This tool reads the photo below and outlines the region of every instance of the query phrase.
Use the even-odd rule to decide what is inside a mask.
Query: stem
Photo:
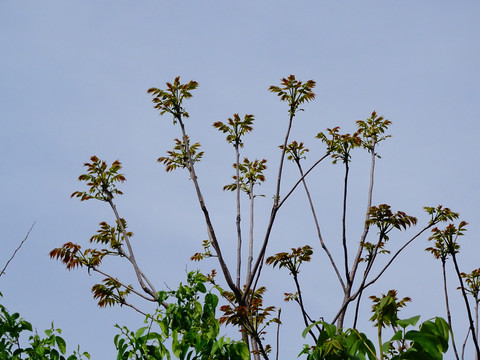
[[[374,144],[371,153],[371,161],[370,178],[368,194],[367,205],[364,230],[360,239],[360,244],[350,274],[350,283],[354,284],[353,283],[363,250],[363,246],[361,245],[365,240],[368,234],[369,226],[366,221],[370,219],[369,213],[372,203],[373,191],[374,181],[375,161],[376,157]]]
[[[452,339],[452,343],[456,359],[459,360],[459,356],[457,350],[454,338],[450,308],[449,304],[449,300],[447,288],[446,268],[445,265],[446,259],[447,258],[443,257],[441,258],[442,262],[442,271],[443,277],[444,291],[446,307],[448,324],[449,324],[450,328],[450,332]]]
[[[353,327],[355,330],[357,322],[361,298],[362,297],[362,293],[360,293],[358,297],[358,298],[355,310],[355,315],[353,325]]]
[[[305,325],[307,327],[310,325],[307,319],[307,314],[304,307],[302,296],[302,294],[298,280],[297,273],[293,271],[293,275],[298,294],[298,302],[300,306]],[[310,330],[309,333],[312,337],[314,341],[315,345],[317,342],[317,338],[313,332],[314,331]]]
[[[382,328],[380,324],[377,324],[378,332],[379,351],[380,353],[380,360],[383,360],[384,358],[384,356],[382,348],[382,340],[381,338]]]
[[[295,116],[294,112],[291,112],[288,126],[282,150],[277,180],[277,187],[274,199],[274,207],[277,207],[279,202],[280,190],[282,174],[284,159],[287,147],[288,140],[292,125],[294,114]]]
[[[475,326],[476,324],[475,332],[475,336],[478,343],[478,331],[479,333],[478,325],[479,317],[478,310],[478,306],[479,300],[477,296],[475,299]],[[479,360],[479,356],[477,352],[476,356],[476,360]]]
[[[350,280],[348,265],[348,252],[346,234],[346,219],[347,205],[347,201],[348,179],[349,171],[348,158],[345,162],[345,166],[344,189],[343,203],[342,220],[342,242],[344,253],[344,258],[345,274],[348,283]]]
[[[289,197],[308,174],[322,161],[330,155],[330,152],[327,152],[327,153],[314,163],[305,173],[295,184],[292,188],[282,200],[278,205],[278,208],[280,208],[283,204]]]
[[[253,251],[254,233],[253,235],[254,225],[254,201],[253,186],[253,182],[250,182],[250,194],[249,192],[250,200],[250,221],[249,242],[249,254],[248,259],[247,274],[247,278],[250,278],[252,274]]]
[[[216,252],[224,277],[229,287],[239,300],[242,296],[238,287],[236,287],[233,281],[229,270],[224,260],[209,214],[202,194],[200,189],[195,171],[191,153],[184,125],[180,112],[179,112],[174,116],[180,125],[182,133],[182,138],[187,152],[188,162],[188,169],[195,188],[198,200],[206,222],[209,239]]]
[[[349,275],[349,278],[347,278],[347,286],[344,292],[344,299],[340,310],[336,317],[338,320],[337,324],[337,328],[343,328],[344,319],[348,305],[352,300],[350,300],[353,283],[357,272],[363,250],[363,244],[368,234],[369,228],[367,221],[369,218],[369,212],[372,205],[373,190],[374,182],[375,160],[376,155],[375,152],[375,143],[369,150],[371,154],[371,160],[370,177],[368,194],[367,203],[366,216],[364,228],[363,232],[360,239],[359,245],[356,256],[352,265],[352,268]]]
[[[462,346],[462,360],[464,360],[464,358],[466,343],[467,343],[470,332],[471,331],[469,327],[466,337]]]
[[[305,191],[309,202],[310,207],[314,220],[317,232],[318,237],[322,248],[327,255],[341,285],[343,290],[345,291],[345,285],[338,269],[335,262],[322,237],[318,220],[312,199],[308,188],[305,180],[303,170],[300,164],[300,161],[296,161],[300,174],[302,178],[301,180],[304,186]]]
[[[246,290],[244,294],[244,298],[245,298],[252,285],[254,276],[259,277],[263,264],[263,260],[275,218],[277,213],[280,208],[307,175],[323,160],[328,157],[330,153],[327,153],[309,168],[301,178],[297,182],[282,200],[277,206],[273,205],[272,208],[269,222],[267,228],[263,243],[258,257],[253,268],[252,272],[252,276],[249,280],[248,278],[245,286]]]
[[[36,220],[31,226],[29,230],[24,238],[21,242],[5,265],[1,272],[0,273],[0,277],[4,274],[10,262],[13,260],[17,253],[23,245],[28,238],[31,231],[36,223]]]
[[[396,252],[385,266],[379,273],[376,277],[364,286],[364,288],[365,288],[371,285],[378,280],[393,262],[398,255],[410,244],[424,232],[434,225],[434,223],[430,223],[430,224],[426,226],[419,232],[408,241]]]
[[[115,215],[118,224],[121,230],[126,244],[129,252],[126,256],[133,266],[139,283],[142,288],[146,293],[150,295],[155,299],[157,299],[157,292],[152,284],[142,272],[139,268],[134,255],[133,249],[131,245],[130,241],[117,210],[116,207],[111,198],[108,198],[108,202],[112,209]],[[144,278],[150,288],[147,287],[143,280]]]
[[[349,296],[350,297],[345,298],[340,309],[334,318],[333,317],[332,324],[345,312],[348,305],[351,301],[355,300],[360,293],[368,287],[370,286],[378,280],[393,262],[398,255],[410,244],[424,232],[436,223],[431,223],[426,226],[418,233],[408,241],[396,252],[385,266],[379,273],[377,276],[367,283],[364,283],[360,285],[358,290],[354,294]]]
[[[261,271],[260,264],[263,260],[270,235],[277,212],[281,205],[279,205],[280,191],[283,166],[286,151],[288,140],[292,125],[294,114],[292,111],[290,114],[289,122],[282,150],[277,180],[277,186],[273,204],[269,223],[267,227],[266,233],[260,252],[253,268],[249,277],[248,275],[245,287],[245,291],[243,295],[243,299],[245,299],[252,285],[253,279],[258,271],[257,276],[259,276]]]
[[[241,255],[242,245],[241,224],[241,220],[240,197],[240,188],[239,169],[240,155],[239,151],[238,146],[235,146],[236,156],[236,195],[237,213],[236,217],[237,237],[237,266],[236,283],[236,287],[240,289],[241,265]]]
[[[279,321],[277,325],[276,343],[276,360],[278,360],[279,356],[279,337],[281,321],[280,322],[281,311],[281,307],[278,311],[278,315],[277,318]]]
[[[467,296],[461,275],[456,258],[456,254],[453,250],[451,253],[457,275],[458,276],[465,304],[467,311],[469,322],[470,331],[472,332],[472,338],[475,346],[476,352],[476,357],[480,357],[480,350],[479,345],[477,339],[475,335],[476,333],[472,316]]]

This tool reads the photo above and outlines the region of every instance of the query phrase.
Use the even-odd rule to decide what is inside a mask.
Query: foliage
[[[217,305],[219,300],[217,295],[207,290],[205,284],[208,279],[198,272],[190,272],[187,276],[187,285],[180,284],[178,290],[165,292],[161,291],[158,298],[160,302],[170,300],[172,301],[165,310],[158,309],[154,315],[147,315],[145,321],[146,325],[134,332],[125,327],[116,326],[120,330],[120,334],[116,335],[114,341],[118,354],[117,359],[170,359],[172,355],[180,359],[193,359],[244,360],[249,358],[248,347],[242,342],[234,341],[223,336],[219,338],[219,322],[215,314]],[[169,342],[171,347],[168,351]],[[154,326],[158,328],[155,332]]]
[[[18,313],[10,313],[4,306],[0,304],[0,359],[5,359],[18,360],[22,359],[43,360],[47,359],[52,360],[73,360],[90,359],[90,355],[86,352],[81,353],[79,348],[70,355],[67,355],[66,342],[60,335],[62,330],[54,328],[53,323],[50,329],[45,330],[43,336],[33,331],[32,324],[21,318]],[[28,335],[28,341],[24,340]]]
[[[141,358],[156,359],[175,357],[183,359],[271,359],[271,324],[277,324],[277,358],[279,351],[280,311],[276,305],[264,304],[265,285],[262,276],[264,264],[287,269],[294,282],[295,292],[284,292],[286,301],[292,300],[299,305],[304,324],[304,337],[308,334],[314,345],[306,345],[301,353],[309,359],[441,359],[448,348],[449,334],[455,347],[449,313],[447,322],[441,318],[426,321],[416,330],[405,330],[409,326],[416,326],[419,317],[400,320],[397,312],[409,301],[408,297],[398,300],[395,289],[380,297],[372,296],[374,314],[371,319],[377,329],[378,348],[357,329],[358,315],[362,308],[361,299],[366,290],[380,279],[407,246],[431,229],[435,245],[427,249],[444,263],[449,256],[453,260],[467,308],[472,334],[475,330],[466,294],[474,295],[478,306],[478,273],[468,275],[460,272],[456,255],[460,249],[457,239],[465,233],[467,224],[463,221],[457,226],[449,224],[442,231],[440,224],[458,219],[460,215],[441,205],[423,208],[428,216],[412,236],[406,232],[423,221],[400,210],[394,212],[389,204],[373,204],[375,169],[379,158],[378,145],[392,136],[388,132],[391,121],[373,111],[367,119],[355,121],[356,131],[343,134],[338,126],[317,133],[316,138],[324,145],[320,156],[311,154],[304,142],[290,139],[294,119],[307,103],[315,99],[315,80],[301,81],[290,75],[268,89],[289,105],[287,126],[280,154],[277,175],[274,180],[273,200],[262,237],[254,232],[256,187],[266,181],[267,159],[250,160],[240,152],[244,150],[244,136],[253,131],[255,118],[251,113],[241,117],[237,112],[225,122],[215,121],[212,126],[225,135],[227,143],[233,146],[235,156],[233,182],[222,188],[235,193],[236,260],[224,256],[225,249],[230,250],[231,239],[218,237],[195,170],[205,155],[198,142],[191,144],[186,122],[189,117],[185,104],[199,84],[195,80],[182,84],[178,76],[164,88],[152,88],[148,90],[158,114],[172,116],[173,124],[180,127],[180,136],[175,139],[174,148],[158,159],[167,172],[179,169],[186,170],[191,181],[206,225],[207,239],[202,242],[203,251],[195,253],[190,259],[197,261],[213,258],[217,260],[223,289],[214,280],[215,272],[206,277],[197,272],[189,273],[186,284],[173,291],[158,291],[136,261],[126,220],[119,215],[114,199],[123,193],[116,187],[126,180],[118,160],[109,165],[94,155],[86,164],[87,172],[78,178],[87,185],[87,191],[75,191],[72,196],[85,200],[96,199],[108,204],[115,215],[115,224],[101,222],[99,231],[89,239],[96,246],[85,249],[72,241],[52,250],[50,256],[62,262],[68,270],[80,268],[103,275],[104,279],[91,289],[99,306],[126,305],[143,314],[147,325],[135,331],[120,326],[115,342],[119,359]],[[328,321],[309,315],[299,277],[301,265],[314,257],[313,240],[309,239],[307,245],[268,256],[267,252],[277,215],[293,193],[303,186],[321,247],[314,256],[326,255],[328,262],[322,262],[333,269],[338,280],[341,299],[335,316]],[[338,242],[342,247],[341,256],[333,256],[329,249],[336,239],[325,240],[322,235],[320,218],[309,189],[310,174],[327,158],[343,166],[341,225]],[[369,162],[364,169],[370,173],[363,229],[353,242],[348,230],[350,167],[355,151],[363,151],[369,154]],[[118,256],[130,263],[138,281],[139,288],[103,271],[101,265],[110,256]],[[282,189],[285,158],[292,161],[298,172],[298,180],[287,190]],[[154,315],[148,314],[130,302],[128,296],[133,294],[159,306]],[[218,336],[221,324],[235,326],[241,334],[241,340],[236,341]],[[245,255],[245,224],[241,222],[244,211],[248,212],[248,255]],[[382,337],[390,327],[395,335],[384,343]],[[347,310],[352,306],[356,307],[351,319],[346,319]],[[318,157],[307,168],[307,154]],[[221,315],[217,318],[214,311],[221,300]],[[242,209],[245,194],[249,205],[247,210]],[[213,288],[207,292],[206,281],[213,283]],[[477,354],[480,350],[474,336]],[[213,293],[213,289],[219,292],[220,298]],[[321,204],[329,210],[329,204]]]

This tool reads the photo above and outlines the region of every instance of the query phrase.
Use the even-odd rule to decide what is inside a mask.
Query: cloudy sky
[[[102,202],[82,202],[68,197],[82,186],[77,180],[91,154],[111,162],[120,159],[127,179],[117,206],[133,232],[137,259],[159,289],[173,288],[185,278],[185,270],[215,268],[214,260],[198,264],[188,261],[207,235],[191,183],[183,170],[167,175],[156,159],[170,149],[179,132],[168,116],[160,117],[152,107],[147,88],[160,87],[180,74],[182,81],[197,80],[200,85],[187,105],[191,117],[187,124],[191,137],[203,145],[205,160],[198,166],[199,180],[228,259],[233,260],[235,247],[234,196],[221,190],[232,174],[233,150],[210,124],[228,119],[235,113],[256,115],[255,132],[245,139],[244,156],[268,159],[267,181],[259,190],[266,197],[257,199],[256,234],[261,239],[269,213],[281,141],[287,125],[287,107],[266,89],[292,73],[302,80],[315,79],[317,99],[296,117],[292,138],[304,142],[312,150],[307,160],[310,164],[325,151],[314,135],[337,125],[347,132],[354,131],[354,120],[367,118],[374,109],[392,121],[391,138],[379,147],[374,204],[387,203],[426,222],[422,207],[442,204],[460,212],[470,229],[462,241],[461,266],[465,272],[478,268],[480,222],[478,185],[480,176],[478,161],[480,54],[478,41],[480,4],[476,1],[240,1],[141,1],[23,1],[0,1],[0,137],[2,176],[0,190],[1,262],[2,268],[32,224],[37,222],[29,238],[0,280],[3,303],[43,330],[53,321],[61,329],[71,348],[79,344],[96,359],[114,358],[114,323],[140,328],[143,318],[127,308],[98,309],[89,289],[102,278],[79,271],[67,272],[60,263],[48,259],[49,250],[71,240],[85,245],[100,221],[114,219],[111,212]],[[299,190],[281,212],[266,255],[309,243],[316,251],[315,261],[305,266],[302,279],[312,315],[332,318],[342,296],[318,243],[304,193]],[[404,312],[405,317],[421,314],[424,320],[443,313],[440,263],[424,251],[428,236],[424,236],[406,250],[382,280],[365,295],[380,294],[393,288],[414,300]],[[340,232],[341,167],[326,162],[309,178],[325,238],[335,255],[341,255]],[[269,290],[268,301],[283,308],[281,359],[294,358],[303,346],[298,308],[281,300],[283,291],[293,291],[293,283],[286,272],[265,271],[263,282]],[[368,156],[358,150],[353,157],[348,235],[353,248],[361,233],[368,179]],[[465,312],[452,275],[450,285],[458,342],[466,335]],[[128,264],[113,261],[104,267],[127,281],[135,282]],[[392,235],[391,248],[396,249],[416,231]],[[294,166],[287,164],[285,190],[298,178]],[[362,328],[370,329],[368,300],[363,301]]]

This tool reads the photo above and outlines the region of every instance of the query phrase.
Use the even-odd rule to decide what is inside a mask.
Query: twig
[[[6,264],[0,273],[0,277],[4,274],[9,264],[14,258],[26,240],[28,239],[29,235],[33,228],[36,223],[36,220],[31,226],[24,239],[22,240],[20,244],[16,249],[13,254],[7,262]]]
[[[130,243],[130,241],[125,228],[116,208],[111,198],[109,197],[108,202],[114,213],[117,221],[119,225],[125,240],[129,253],[126,257],[132,264],[137,277],[137,279],[140,285],[145,292],[150,295],[157,300],[157,293],[155,288],[153,285],[143,273],[138,266],[138,265],[134,256],[133,249]],[[143,280],[144,278],[150,288],[147,287]]]
[[[272,228],[275,220],[276,214],[280,208],[283,204],[307,175],[323,160],[328,157],[330,153],[328,152],[309,168],[305,173],[297,182],[277,206],[274,201],[272,208],[271,213],[265,236],[260,252],[253,268],[251,278],[247,280],[243,297],[245,299],[252,285],[254,276],[255,277],[259,278],[263,265],[263,261],[268,243]]]
[[[279,337],[281,321],[280,319],[281,313],[281,307],[278,311],[278,317],[277,315],[278,322],[276,338],[276,348],[277,346],[276,355],[276,360],[278,360],[279,354]]]
[[[343,280],[337,267],[335,262],[322,237],[320,228],[314,205],[308,188],[304,177],[303,170],[301,166],[299,161],[296,161],[300,174],[302,177],[302,181],[310,206],[317,232],[318,237],[322,248],[325,252],[330,261],[331,264],[337,276],[343,290],[345,292],[345,285]]]
[[[241,292],[232,279],[229,269],[225,261],[217,238],[214,229],[213,225],[200,188],[195,170],[191,152],[190,149],[184,123],[180,113],[181,113],[179,108],[174,116],[180,125],[181,129],[183,142],[184,142],[188,160],[188,165],[187,167],[196,192],[198,201],[204,216],[207,228],[208,235],[213,247],[215,250],[225,279],[229,287],[238,299],[242,298]]]

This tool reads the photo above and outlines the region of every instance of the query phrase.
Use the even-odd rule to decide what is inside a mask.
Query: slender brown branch
[[[133,305],[125,301],[124,300],[121,304],[121,306],[125,305],[133,309],[139,313],[145,316],[146,317],[147,317],[150,315],[142,311]]]
[[[310,325],[308,319],[306,318],[309,318],[304,306],[301,289],[300,290],[300,285],[298,281],[298,278],[297,273],[293,272],[293,276],[295,284],[297,289],[298,297],[298,303],[299,303],[304,321],[305,326],[307,327]],[[315,345],[317,342],[317,338],[311,329],[310,328],[309,333],[313,338]]]
[[[27,239],[28,239],[29,235],[33,228],[36,223],[36,220],[31,226],[29,230],[24,238],[21,242],[5,265],[1,272],[0,273],[0,278],[5,272],[5,271],[10,263],[14,258]]]
[[[334,270],[341,285],[343,290],[345,291],[345,284],[342,278],[334,260],[323,239],[320,228],[314,205],[308,188],[304,177],[303,170],[299,161],[295,161],[299,170],[307,197],[309,202],[310,207],[314,220],[317,232],[318,237],[322,248],[325,252]]]
[[[476,352],[476,356],[480,358],[480,350],[479,346],[478,341],[475,335],[476,333],[473,319],[466,292],[458,265],[456,258],[456,254],[453,250],[451,253],[452,258],[455,268],[460,284],[460,286],[464,300],[467,311],[467,312],[469,323],[470,330],[472,334],[472,338],[475,346]]]
[[[454,335],[452,323],[451,312],[450,313],[449,299],[447,287],[446,268],[445,263],[446,265],[446,256],[445,256],[441,258],[442,264],[442,271],[443,277],[444,291],[446,307],[447,316],[447,320],[450,328],[450,332],[452,339],[452,343],[456,359],[459,360],[459,356],[457,350]]]
[[[464,360],[464,359],[466,344],[468,340],[469,335],[471,331],[470,327],[469,326],[468,331],[466,337],[462,346],[462,360]]]
[[[344,253],[344,257],[345,275],[348,283],[350,277],[349,273],[348,256],[348,252],[346,232],[346,223],[347,203],[348,181],[349,170],[348,159],[345,161],[345,165],[344,188],[343,200],[342,221],[342,242]]]
[[[374,146],[371,152],[371,162],[370,177],[368,195],[366,212],[364,230],[360,239],[359,247],[350,273],[350,277],[349,282],[353,284],[360,260],[362,254],[363,248],[362,244],[363,244],[368,234],[369,228],[367,221],[369,218],[369,212],[372,205],[373,191],[374,183],[375,161],[376,157],[375,150]]]
[[[371,285],[378,280],[393,262],[398,255],[411,243],[423,233],[431,227],[433,226],[433,223],[430,224],[426,226],[419,232],[408,241],[399,249],[396,252],[391,258],[389,261],[379,273],[376,277],[364,286],[364,288],[365,288]]]
[[[341,307],[334,318],[333,317],[332,323],[334,323],[341,315],[345,311],[348,304],[356,299],[358,295],[362,292],[368,287],[375,283],[383,274],[389,267],[393,262],[398,255],[411,243],[417,238],[424,232],[428,229],[434,225],[434,223],[430,223],[430,224],[426,226],[419,232],[408,241],[399,249],[397,251],[392,257],[389,261],[384,267],[377,275],[377,276],[367,283],[366,282],[366,278],[364,275],[364,279],[355,293],[344,299]]]
[[[245,299],[251,287],[255,276],[258,278],[260,274],[266,249],[277,213],[280,208],[283,204],[308,174],[323,160],[329,156],[329,153],[327,153],[310,167],[305,173],[297,182],[282,200],[277,206],[273,205],[272,208],[270,218],[267,227],[263,243],[256,261],[252,271],[252,276],[247,281],[245,287],[245,291],[243,297]]]
[[[287,130],[282,149],[277,180],[277,185],[276,192],[274,198],[274,207],[277,207],[278,205],[280,195],[280,191],[282,175],[284,160],[286,152],[288,140],[290,133],[294,116],[295,116],[294,112],[291,112],[290,116]]]
[[[302,183],[303,179],[322,161],[330,155],[330,152],[328,152],[318,160],[306,171],[304,175],[300,177],[300,178],[291,189],[278,205],[279,209],[283,204],[290,196],[298,186],[298,185]]]
[[[235,146],[236,156],[236,201],[237,213],[236,217],[237,239],[237,265],[236,284],[237,288],[240,288],[241,274],[242,245],[241,222],[241,218],[240,195],[240,176],[239,172],[240,156],[238,145]]]
[[[119,284],[126,289],[128,289],[133,293],[144,299],[148,301],[154,302],[157,300],[153,297],[150,298],[137,291],[132,287],[130,287],[126,285],[122,282],[116,278],[95,267],[88,268],[104,276],[113,280]],[[165,303],[167,306],[169,305]]]
[[[199,204],[204,215],[210,242],[215,250],[225,279],[229,287],[238,299],[242,299],[242,295],[239,289],[233,281],[229,270],[227,264],[226,264],[211,221],[210,216],[200,189],[197,177],[195,172],[194,165],[190,148],[188,145],[188,139],[186,133],[184,124],[179,112],[177,112],[176,119],[180,125],[182,133],[182,137],[188,157],[188,167],[192,181],[193,181]]]
[[[130,241],[125,228],[116,208],[116,207],[111,198],[108,198],[108,202],[110,205],[115,215],[117,222],[119,225],[129,252],[126,257],[132,264],[137,277],[137,279],[140,285],[145,292],[150,295],[156,299],[157,297],[157,292],[154,287],[144,274],[140,270],[136,261]],[[150,288],[145,285],[144,278]]]
[[[351,269],[349,278],[347,278],[347,284],[346,288],[344,292],[344,299],[342,304],[341,309],[335,318],[338,318],[337,327],[342,328],[347,308],[349,304],[352,300],[350,300],[351,296],[351,292],[362,254],[363,250],[363,244],[368,234],[369,226],[367,221],[369,218],[369,213],[372,203],[374,181],[375,159],[376,156],[375,151],[375,144],[373,144],[371,149],[369,149],[371,156],[371,160],[370,177],[368,194],[367,203],[366,216],[365,223],[363,232],[361,236],[358,249]]]
[[[255,276],[259,277],[260,271],[259,271],[260,263],[263,262],[264,257],[266,249],[275,218],[278,210],[281,205],[279,205],[281,183],[283,167],[284,160],[289,136],[291,129],[294,116],[294,112],[291,112],[287,129],[282,149],[277,180],[277,185],[273,203],[272,208],[269,224],[267,226],[266,234],[260,251],[256,262],[249,276],[247,276],[245,291],[243,295],[243,299],[245,299],[251,287],[253,280]],[[257,270],[259,273],[257,275]]]
[[[249,241],[249,251],[247,267],[247,280],[251,277],[253,257],[254,231],[254,199],[255,197],[253,193],[253,182],[251,182],[250,185],[250,194],[249,192],[250,200],[250,220]]]
[[[278,322],[277,326],[276,343],[276,360],[278,360],[279,356],[279,337],[281,321],[281,307],[278,311],[278,317],[277,315]]]

